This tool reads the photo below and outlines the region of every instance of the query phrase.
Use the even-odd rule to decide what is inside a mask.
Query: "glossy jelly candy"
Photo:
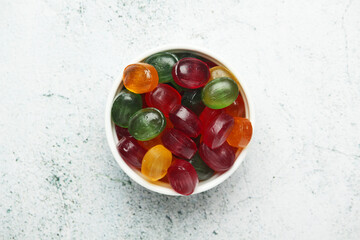
[[[196,153],[197,149],[197,147],[193,140],[187,136],[187,135],[180,131],[176,129],[172,128],[173,129],[166,129],[162,137],[162,141],[165,147],[170,150],[173,154],[181,158],[188,159],[192,158],[195,153]]]
[[[111,115],[112,115],[112,119],[116,125],[126,128],[128,127],[129,119],[133,114],[142,108],[142,100],[140,95],[131,92],[125,89],[123,89],[116,98],[112,106]]]
[[[194,58],[183,58],[176,63],[173,69],[172,74],[174,81],[179,85],[186,88],[193,89],[197,88],[202,87],[207,83],[210,77],[209,67],[202,61],[198,59]]]
[[[201,96],[201,89],[194,89],[196,90],[192,90],[184,92],[184,93],[181,100],[181,104],[186,107],[192,111],[197,115],[198,115],[202,112],[205,107],[205,106],[202,101]]]
[[[198,152],[188,161],[192,164],[196,171],[198,176],[199,180],[202,181],[209,179],[212,175],[213,177],[214,172],[210,167],[205,164],[205,163],[201,158]]]
[[[217,148],[213,149],[209,148],[205,143],[201,143],[199,148],[199,152],[200,156],[205,163],[216,172],[224,172],[228,170],[233,164],[235,160],[235,154],[233,149],[226,141],[225,143]]]
[[[235,76],[226,68],[222,66],[216,66],[211,68],[210,69],[210,77],[209,81],[211,81],[217,78],[226,77],[233,79],[236,82],[238,82]]]
[[[198,178],[197,173],[193,166],[188,162],[184,160],[180,159],[174,159],[174,160],[169,168],[168,167],[168,172],[167,176],[170,184],[173,189],[177,192],[183,195],[188,195],[192,194],[199,181]]]
[[[154,181],[156,181],[162,178],[166,175],[167,171],[167,170],[171,164],[172,159],[172,155],[171,152],[162,145],[156,145],[147,151],[142,160],[141,173],[146,176],[149,180]]]
[[[120,140],[122,137],[127,136],[131,136],[130,133],[129,133],[127,128],[123,128],[116,125],[115,124],[115,129],[118,140]]]
[[[181,105],[176,105],[178,106],[173,107],[169,113],[169,117],[175,128],[181,131],[187,135],[187,136],[195,138],[196,137],[200,134],[201,130],[201,124],[199,119],[197,115],[185,107]]]
[[[234,120],[234,125],[232,129],[232,130],[227,138],[227,142],[232,146],[238,148],[243,148],[247,146],[252,136],[252,126],[251,122],[247,119],[245,118],[235,117]]]
[[[147,141],[152,139],[159,135],[164,129],[166,125],[166,120],[163,114],[158,109],[154,108],[145,108],[140,110],[133,114],[129,121],[129,127],[128,129],[130,134],[136,139],[140,141]]]
[[[211,120],[205,127],[206,127],[203,132],[203,142],[209,147],[213,149],[218,147],[224,143],[229,135],[233,127],[234,123],[234,118],[224,112],[223,112]]]
[[[153,55],[152,55],[145,60],[145,62],[153,66],[154,66],[157,71],[159,78],[159,83],[166,83],[171,81],[172,79],[172,69],[178,60],[176,55],[173,54],[168,52],[161,52]]]
[[[158,84],[158,86],[152,91],[148,93],[146,93],[145,98],[146,102],[149,107],[153,107],[158,109],[167,117],[169,116],[169,112],[175,105],[179,105],[181,102],[181,97],[179,93],[172,87],[166,84]]]
[[[205,130],[207,128],[206,125],[223,112],[225,112],[225,110],[223,109],[212,109],[207,107],[206,106],[200,115],[199,118],[201,122],[202,126],[202,130]]]
[[[234,117],[245,117],[245,107],[243,99],[241,95],[239,94],[237,98],[232,104],[225,108],[226,113]]]
[[[238,86],[235,81],[231,79],[226,77],[221,77],[223,78],[218,78],[211,81],[202,89],[202,100],[205,105],[210,108],[215,109],[221,109],[226,107],[232,104],[237,98],[239,93]]]
[[[155,89],[158,84],[159,79],[158,74],[156,70],[152,65],[144,63],[137,63],[129,65],[125,69],[123,75],[123,79],[124,85],[129,91],[140,94],[143,93],[149,92]]]
[[[128,136],[121,138],[117,145],[117,148],[120,155],[126,163],[136,168],[140,169],[142,164],[142,160],[146,152],[146,150],[142,147],[139,144],[135,139],[129,136]]]

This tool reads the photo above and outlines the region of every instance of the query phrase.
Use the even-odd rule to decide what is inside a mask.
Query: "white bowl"
[[[122,80],[122,72],[114,83],[108,97],[105,114],[105,129],[107,138],[112,154],[123,171],[133,180],[142,186],[152,191],[167,195],[182,196],[173,190],[169,184],[160,181],[152,182],[147,181],[138,170],[127,165],[118,152],[116,147],[118,140],[115,130],[115,126],[111,119],[111,110],[114,99],[123,87]],[[222,60],[216,55],[198,47],[190,46],[165,46],[163,47],[153,49],[136,58],[131,62],[123,66],[120,66],[122,70],[128,65],[134,63],[141,62],[149,56],[158,52],[169,51],[186,51],[193,52],[212,61],[217,64],[224,66],[230,70],[238,79],[240,86],[239,90],[244,101],[246,116],[251,122],[254,129],[254,111],[252,103],[250,100],[249,94],[236,69],[227,61]],[[221,174],[216,174],[206,181],[200,181],[193,194],[195,194],[203,192],[213,188],[224,181],[234,173],[239,167],[245,158],[247,151],[247,147],[241,151],[232,167],[227,171]]]

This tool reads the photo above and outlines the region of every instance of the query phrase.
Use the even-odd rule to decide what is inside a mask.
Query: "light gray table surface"
[[[63,1],[37,0],[30,1],[0,0],[0,239],[347,239],[360,240],[360,1],[321,0],[287,1],[246,0],[232,1],[132,1],[67,0]],[[104,111],[107,95],[114,80],[129,61],[148,49],[170,43],[175,44],[191,44],[207,48],[233,63],[250,91],[256,109],[256,120],[253,140],[244,163],[226,182],[208,192],[188,197],[169,197],[150,192],[129,179],[116,163],[107,144],[104,128]]]

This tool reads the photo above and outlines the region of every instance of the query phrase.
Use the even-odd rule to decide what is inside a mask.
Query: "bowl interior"
[[[121,75],[114,84],[108,99],[106,111],[105,121],[107,137],[112,153],[120,166],[134,181],[150,190],[163,194],[170,195],[180,195],[173,190],[169,184],[161,181],[153,182],[147,181],[137,169],[133,168],[126,164],[117,151],[116,146],[118,140],[115,129],[115,125],[111,119],[111,106],[116,97],[123,88],[122,77],[122,73]],[[248,118],[254,126],[253,119],[253,112],[249,101],[249,97],[235,70],[228,65],[224,63],[212,54],[208,53],[208,51],[185,47],[187,48],[164,48],[151,51],[130,63],[142,62],[149,56],[158,52],[166,51],[174,53],[179,53],[183,52],[192,53],[207,59],[215,63],[220,66],[224,66],[230,70],[238,80],[239,91],[244,101],[246,118]],[[245,157],[247,149],[247,147],[236,153],[236,160],[233,166],[227,171],[221,174],[218,173],[214,175],[208,180],[199,182],[193,194],[199,193],[210,189],[218,185],[226,179],[238,168]]]

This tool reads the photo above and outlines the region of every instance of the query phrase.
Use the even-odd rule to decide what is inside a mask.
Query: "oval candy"
[[[159,135],[164,129],[166,125],[166,120],[162,112],[155,108],[145,108],[140,110],[133,114],[129,121],[129,127],[128,129],[130,134],[136,139],[140,141],[147,141],[152,139]]]
[[[226,107],[230,105],[235,101],[238,96],[239,92],[238,86],[235,81],[230,78],[226,77],[222,77],[213,80],[206,84],[206,86],[202,90],[202,100],[205,105],[210,108],[215,109],[221,109]]]
[[[128,128],[129,120],[130,117],[136,112],[142,108],[142,99],[140,95],[131,92],[126,89],[123,89],[116,98],[112,106],[111,113],[112,119],[116,125],[117,125],[124,128]]]

